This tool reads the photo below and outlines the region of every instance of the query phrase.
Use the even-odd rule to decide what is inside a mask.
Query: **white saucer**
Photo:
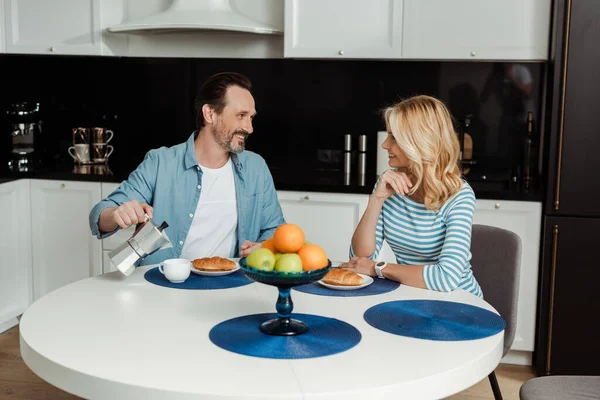
[[[356,290],[361,289],[368,286],[374,282],[373,278],[367,275],[361,274],[357,274],[362,277],[364,281],[362,285],[356,286],[344,286],[334,285],[326,283],[321,280],[317,281],[320,284],[330,289],[337,290]]]
[[[240,267],[239,262],[240,258],[226,258],[228,259],[235,262],[236,264],[235,268],[231,270],[225,271],[205,271],[199,270],[195,268],[192,266],[191,268],[191,272],[197,275],[206,276],[222,276],[231,274],[235,272],[240,269]]]

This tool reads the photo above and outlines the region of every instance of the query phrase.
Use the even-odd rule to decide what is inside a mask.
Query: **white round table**
[[[23,315],[20,324],[21,354],[26,364],[38,375],[52,385],[79,396],[91,399],[326,399],[435,399],[448,396],[472,386],[493,371],[502,357],[504,331],[483,339],[464,341],[431,341],[390,334],[370,326],[363,318],[364,312],[372,306],[386,301],[412,299],[435,299],[466,303],[495,311],[488,303],[462,290],[442,293],[403,286],[387,294],[359,297],[340,297],[320,296],[293,291],[294,312],[333,317],[351,324],[361,332],[363,338],[358,345],[344,352],[329,356],[306,359],[282,360],[244,356],[219,348],[209,340],[208,333],[217,323],[243,315],[275,312],[277,288],[257,283],[235,288],[215,290],[187,290],[162,287],[147,282],[142,275],[151,267],[139,267],[129,278],[114,272],[76,282],[52,292],[35,302]]]

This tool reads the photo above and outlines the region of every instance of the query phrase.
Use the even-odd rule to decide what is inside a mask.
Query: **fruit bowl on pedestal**
[[[263,333],[280,336],[292,336],[304,333],[308,331],[308,324],[290,317],[293,309],[293,303],[291,297],[291,288],[299,285],[311,283],[319,280],[323,278],[331,268],[331,261],[328,259],[328,265],[322,269],[298,272],[290,272],[264,271],[251,267],[246,264],[246,258],[242,258],[239,263],[242,271],[247,277],[257,282],[278,287],[279,293],[276,304],[277,318],[266,321],[260,325],[260,329]]]

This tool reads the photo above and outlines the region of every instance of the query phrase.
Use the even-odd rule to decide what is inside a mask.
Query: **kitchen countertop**
[[[54,166],[47,165],[35,172],[15,173],[8,171],[0,172],[0,183],[23,179],[35,179],[58,180],[90,182],[100,182],[119,183],[127,179],[130,173],[134,170],[136,166],[113,164],[103,165],[77,166],[72,163],[58,163]],[[477,199],[491,199],[521,201],[543,201],[543,191],[539,183],[534,184],[530,190],[526,191],[518,184],[509,185],[503,184],[502,185],[484,182],[468,181],[474,190]],[[349,185],[343,185],[336,181],[324,179],[314,183],[304,182],[283,182],[274,176],[276,190],[311,192],[327,192],[355,194],[370,194],[374,188],[372,184],[361,186],[355,184]]]

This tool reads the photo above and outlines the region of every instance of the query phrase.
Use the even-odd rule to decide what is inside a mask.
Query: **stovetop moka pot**
[[[157,251],[171,247],[173,247],[165,231],[168,226],[167,222],[163,222],[159,225],[154,224],[147,215],[146,220],[138,225],[132,237],[110,252],[108,255],[111,262],[115,267],[125,275],[128,276],[134,271],[136,262]]]

